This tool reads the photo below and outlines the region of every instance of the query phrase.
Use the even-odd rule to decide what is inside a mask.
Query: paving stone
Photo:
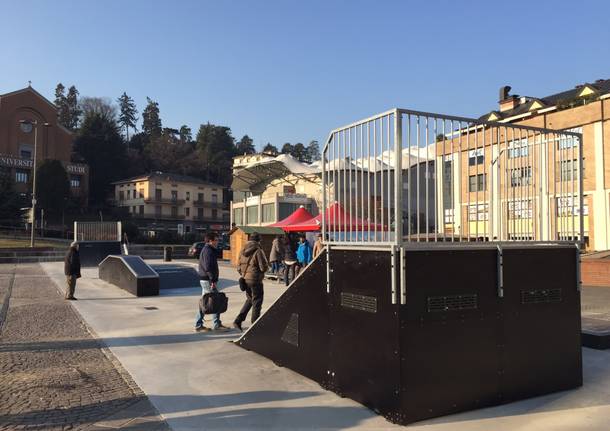
[[[158,413],[113,355],[92,336],[84,323],[68,301],[64,300],[51,280],[37,263],[20,265],[0,264],[0,301],[8,300],[8,307],[0,335],[0,430],[86,430],[109,417],[116,416],[121,418],[115,429],[121,429],[140,417],[152,414],[158,417]],[[5,298],[9,283],[13,276],[14,280],[10,297]],[[159,418],[158,422],[167,430],[167,424]]]

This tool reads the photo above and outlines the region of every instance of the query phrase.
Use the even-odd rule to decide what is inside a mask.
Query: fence
[[[82,222],[74,221],[74,241],[121,241],[121,222]]]
[[[359,244],[394,246],[424,242],[487,242],[491,241],[582,242],[588,217],[583,198],[583,172],[582,137],[580,133],[493,122],[401,109],[394,109],[332,131],[323,150],[323,209],[322,230],[329,243],[338,245]]]

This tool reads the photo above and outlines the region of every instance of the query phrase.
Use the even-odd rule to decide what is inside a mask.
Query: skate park
[[[535,419],[537,423],[605,429],[601,419],[609,409],[607,350],[580,349],[580,291],[576,246],[580,230],[578,216],[552,218],[553,186],[548,177],[539,174],[519,196],[502,193],[510,190],[503,171],[523,166],[523,160],[510,160],[510,139],[516,131],[462,119],[396,110],[332,132],[325,152],[329,165],[324,171],[325,207],[337,202],[348,211],[341,216],[322,217],[322,231],[328,236],[326,249],[288,288],[267,282],[263,316],[243,334],[234,332],[205,335],[188,333],[200,287],[159,289],[159,295],[139,298],[100,279],[97,267],[86,268],[76,309],[122,363],[174,429],[265,427],[274,429],[321,428],[381,429],[398,427],[391,422],[408,423],[411,429],[515,429]],[[471,218],[469,201],[464,215],[454,211],[449,223],[437,222],[448,206],[438,198],[443,194],[439,182],[432,182],[429,170],[442,177],[430,158],[454,156],[447,148],[463,139],[475,152],[480,148],[495,156],[494,166],[475,167],[496,180],[497,201],[490,197],[488,216]],[[562,142],[580,137],[548,130],[521,128],[516,132],[531,139],[530,161],[541,173],[553,157],[574,157],[552,152],[548,142]],[[220,289],[228,295],[230,307],[223,320],[234,317],[243,299],[233,267],[222,265]],[[536,213],[535,224],[502,216],[524,210],[514,202],[533,201],[524,209]],[[433,149],[426,135],[433,136],[442,119],[445,139]],[[61,286],[61,266],[45,262],[44,269]],[[564,185],[556,194],[578,195],[581,189],[576,180]],[[461,205],[458,180],[443,199]],[[392,185],[405,183],[416,185],[400,197]],[[335,160],[357,160],[352,164],[333,166]],[[370,191],[383,198],[366,204]],[[162,262],[148,262],[162,273]],[[409,376],[413,376],[397,385],[396,376]],[[569,143],[568,151],[577,152],[579,146]],[[391,157],[400,147],[404,157]],[[474,260],[478,270],[465,270]],[[407,123],[396,127],[398,116]]]

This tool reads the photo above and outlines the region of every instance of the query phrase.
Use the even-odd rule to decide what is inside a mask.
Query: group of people
[[[233,327],[241,331],[243,322],[246,318],[248,313],[252,310],[251,321],[255,322],[260,315],[264,296],[263,283],[264,275],[270,266],[260,243],[261,239],[259,233],[253,233],[239,255],[238,272],[245,281],[245,289],[246,299],[239,313],[233,321]],[[205,239],[206,243],[201,252],[198,265],[198,273],[202,290],[202,296],[217,289],[219,273],[216,248],[218,244],[218,236],[214,233],[207,233]],[[211,314],[213,328],[204,327],[205,310],[199,305],[194,328],[196,332],[215,330],[228,330],[229,328],[223,325],[219,314]]]
[[[323,249],[322,236],[319,233],[312,249],[305,235],[298,236],[298,242],[292,241],[290,235],[279,235],[273,240],[269,258],[272,273],[276,275],[280,281],[280,275],[282,271],[284,280],[286,287],[298,275],[302,268],[308,265]]]
[[[245,282],[245,289],[246,299],[240,311],[234,320],[232,326],[240,331],[248,313],[252,311],[251,320],[252,324],[260,317],[264,295],[263,281],[271,261],[271,270],[278,275],[282,265],[284,266],[284,279],[286,286],[298,275],[299,271],[310,263],[323,250],[322,235],[318,236],[313,248],[309,244],[304,235],[299,236],[298,243],[293,244],[288,236],[277,236],[273,241],[269,258],[268,260],[261,245],[261,236],[255,232],[249,236],[248,241],[240,252],[238,260],[238,272]],[[202,290],[202,296],[217,289],[219,274],[216,249],[218,242],[218,237],[214,232],[206,234],[206,243],[201,252],[198,265],[198,273]],[[228,330],[222,323],[219,314],[211,314],[212,328],[204,327],[205,310],[199,305],[195,325],[195,331]]]

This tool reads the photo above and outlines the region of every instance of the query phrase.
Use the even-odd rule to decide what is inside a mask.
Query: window
[[[18,183],[27,183],[29,179],[29,171],[25,170],[17,169],[15,175],[15,181]]]
[[[578,138],[573,136],[567,135],[563,136],[557,138],[557,145],[558,149],[566,149],[578,146],[579,142]],[[565,130],[568,132],[578,133],[582,134],[582,127],[578,127],[574,128]]]
[[[233,222],[237,225],[242,225],[243,223],[243,208],[235,208],[233,211]]]
[[[186,233],[190,233],[191,231],[191,227],[188,225],[185,226],[185,231]]]
[[[254,224],[258,223],[258,206],[250,206],[246,208],[246,222],[249,226],[249,224]]]
[[[136,206],[133,206],[132,209],[132,213],[135,214],[136,212]]]
[[[177,217],[178,215],[178,208],[176,206],[172,206],[171,209],[171,216],[173,217]]]
[[[212,194],[212,201],[213,203],[217,203],[218,202],[218,198],[217,194]]]
[[[532,200],[516,200],[508,202],[509,214],[509,219],[532,219]]]
[[[140,189],[139,192],[139,198],[144,198],[144,189]]]
[[[559,162],[560,177],[560,181],[569,181],[578,179],[578,159],[573,159],[571,160],[564,160]],[[585,177],[584,162],[584,157],[583,160],[583,178]]]
[[[198,196],[197,201],[199,202],[203,202],[204,200],[204,194],[202,193],[198,193]]]
[[[485,191],[486,189],[486,174],[480,174],[476,175],[473,175],[469,176],[469,191],[472,192]]]
[[[156,189],[155,192],[155,199],[157,200],[161,200],[162,198],[162,189]]]
[[[137,192],[134,188],[133,193],[133,199],[136,199],[137,197]]]
[[[139,208],[139,214],[142,215],[144,214],[144,205],[140,205]]]
[[[123,201],[125,197],[124,192],[125,191],[119,191],[119,201]]]
[[[573,197],[569,196],[567,197],[557,198],[557,215],[560,216],[573,216],[571,215],[580,216],[580,203],[578,197]],[[588,214],[588,208],[587,199],[583,199],[583,208],[582,215],[587,216]]]
[[[198,208],[197,214],[197,218],[200,220],[203,220],[204,217],[203,208]]]
[[[178,198],[178,192],[176,190],[172,190],[171,193],[171,200],[174,202],[176,202]]]
[[[531,185],[531,181],[532,171],[531,167],[526,167],[518,168],[514,169],[510,169],[509,173],[510,175],[510,186],[513,187]]]
[[[481,149],[477,149],[469,151],[469,160],[468,162],[469,166],[473,166],[481,164],[485,163],[484,162],[484,148],[479,148]]]
[[[158,205],[156,206],[155,207],[155,215],[158,217],[160,217],[162,213],[162,207]]]
[[[453,207],[452,199],[453,195],[452,160],[445,160],[443,166],[444,170],[443,175],[443,203],[444,209],[448,209]]]
[[[267,223],[274,222],[275,220],[275,205],[276,204],[273,203],[269,204],[263,204],[262,207],[262,221],[263,223]]]
[[[529,153],[529,147],[527,138],[519,140],[513,141],[509,143],[508,152],[508,157],[510,158],[527,157]]]
[[[212,218],[213,220],[217,220],[218,218],[218,210],[216,209],[212,209]]]
[[[70,180],[70,186],[73,188],[80,188],[81,178],[80,176],[76,175],[71,175]]]
[[[32,145],[26,144],[20,144],[19,147],[19,152],[20,158],[25,159],[29,159],[29,160],[33,159],[33,150]]]
[[[190,200],[190,192],[188,191],[186,191],[185,196],[185,200],[188,201]]]
[[[295,194],[296,192],[296,190],[294,186],[283,186],[283,194]]]
[[[188,217],[190,216],[190,209],[189,207],[185,207],[185,216]]]
[[[469,221],[483,221],[488,220],[488,204],[475,204],[469,206]]]

